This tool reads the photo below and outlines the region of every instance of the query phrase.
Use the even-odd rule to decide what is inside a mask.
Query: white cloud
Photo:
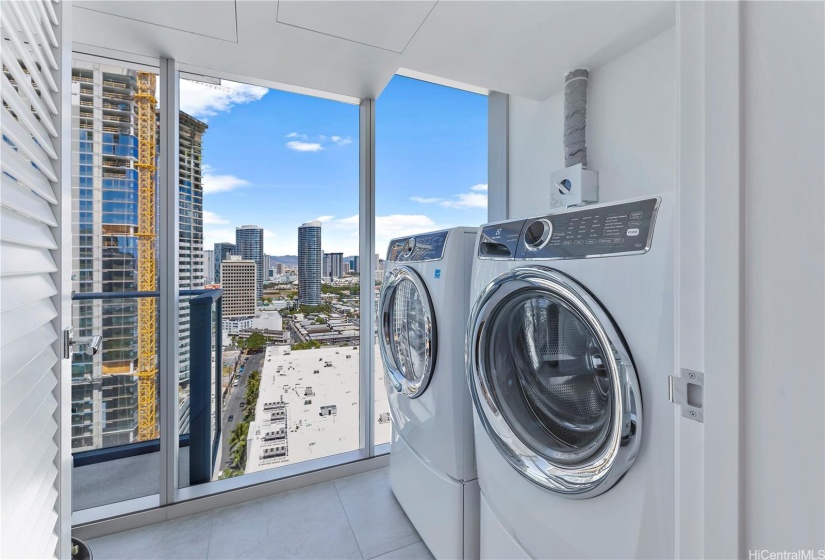
[[[323,146],[319,143],[313,143],[298,141],[291,141],[286,143],[286,147],[292,150],[302,152],[315,152],[323,150]]]
[[[456,209],[463,208],[487,208],[487,184],[478,184],[471,187],[469,193],[459,193],[448,199],[436,197],[422,197],[416,196],[410,197],[410,200],[422,204],[437,204],[444,207]]]
[[[223,80],[220,85],[206,83],[183,79],[180,83],[180,110],[198,118],[204,119],[228,111],[235,105],[258,101],[268,92],[268,88]]]
[[[480,193],[474,193],[463,193],[456,195],[456,198],[451,200],[446,200],[439,203],[443,206],[449,208],[487,208],[487,195]]]
[[[204,164],[203,169],[202,185],[204,193],[211,194],[231,191],[249,184],[249,182],[233,175],[219,175],[213,174],[210,166]]]
[[[352,139],[348,137],[344,137],[336,135],[331,136],[323,135],[318,135],[313,137],[302,133],[292,132],[284,136],[289,139],[295,139],[286,143],[286,147],[295,151],[310,152],[315,152],[322,151],[332,144],[339,146],[344,146],[352,143]]]
[[[443,199],[435,197],[425,197],[413,196],[409,199],[415,202],[423,204],[432,204],[437,203],[443,201]]]
[[[203,210],[203,221],[204,225],[215,225],[230,224],[229,220],[222,218],[214,212]]]
[[[323,223],[332,221],[334,217],[335,216],[329,215],[323,215],[325,216],[320,216],[315,219],[315,221],[318,221]]]

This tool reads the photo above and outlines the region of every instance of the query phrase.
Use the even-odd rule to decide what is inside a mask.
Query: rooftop
[[[356,346],[329,347],[307,350],[291,350],[289,346],[268,346],[262,370],[261,382],[254,422],[250,425],[246,473],[253,472],[355,450],[360,447],[359,376],[359,351]],[[375,383],[375,398],[376,417],[389,412],[382,375],[378,374],[382,368],[377,368]],[[376,442],[389,442],[391,435],[391,422],[379,423],[375,437]],[[381,364],[377,346],[375,346],[376,363]],[[285,427],[285,440],[277,431]],[[282,408],[286,415],[272,414]],[[285,403],[284,408],[274,403]]]

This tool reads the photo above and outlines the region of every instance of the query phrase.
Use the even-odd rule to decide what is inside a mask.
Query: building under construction
[[[151,291],[157,290],[156,188],[157,182],[157,106],[154,76],[104,64],[75,61],[72,74],[72,172],[73,290],[77,293]],[[73,325],[77,337],[99,334],[103,337],[103,350],[95,356],[75,352],[72,363],[72,447],[78,450],[105,447],[156,437],[157,351],[157,298],[125,298],[73,301]],[[182,289],[203,287],[203,193],[201,183],[201,141],[207,125],[181,112],[180,143],[180,276]],[[181,304],[180,377],[183,381],[183,393],[188,392],[189,332],[188,304]]]

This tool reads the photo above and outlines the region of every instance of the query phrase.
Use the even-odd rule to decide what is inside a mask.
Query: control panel
[[[495,259],[571,259],[647,252],[651,246],[654,224],[660,201],[659,197],[641,200],[607,205],[578,207],[545,216],[505,223],[488,225],[482,228],[478,251],[479,257]]]
[[[610,205],[577,208],[544,217],[527,220],[523,228],[522,239],[514,256],[518,259],[564,259],[646,252],[650,247],[655,219],[660,199],[653,198],[643,200]]]
[[[394,239],[390,242],[387,255],[387,261],[390,262],[402,261],[407,262],[416,262],[438,260],[443,259],[444,249],[449,231],[442,231],[410,237],[400,238]]]

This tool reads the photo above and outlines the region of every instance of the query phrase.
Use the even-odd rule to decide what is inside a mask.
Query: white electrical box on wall
[[[582,164],[577,165],[553,172],[551,176],[550,208],[565,208],[590,203],[598,202],[598,173],[584,168]]]

